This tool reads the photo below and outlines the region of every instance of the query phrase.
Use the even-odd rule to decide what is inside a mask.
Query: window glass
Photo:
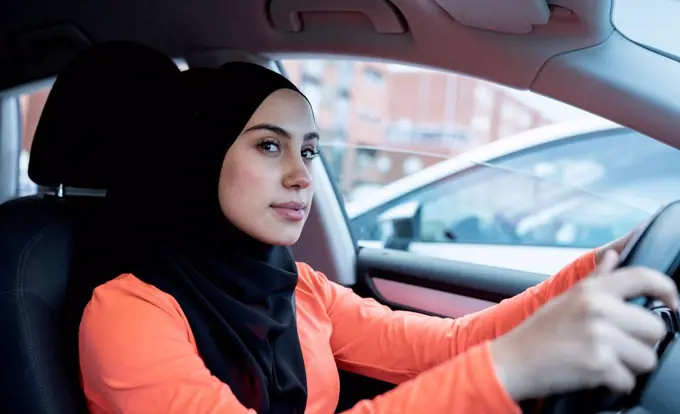
[[[19,97],[20,101],[22,121],[21,125],[22,129],[21,132],[22,140],[21,151],[19,155],[19,174],[17,190],[17,196],[23,196],[37,193],[38,189],[37,185],[31,181],[28,175],[28,167],[30,151],[33,139],[38,122],[50,90],[50,87],[44,87],[22,95]]]
[[[680,36],[680,28],[677,23],[678,16],[680,16],[680,0],[651,0],[647,1],[633,0],[615,0],[613,4],[612,20],[616,28],[631,40],[680,59],[680,45],[677,40]]]
[[[578,138],[559,143],[539,146],[515,155],[510,155],[484,165],[465,170],[408,197],[421,203],[421,232],[413,237],[420,242],[473,243],[546,246],[553,247],[593,248],[623,235],[664,203],[680,197],[680,189],[668,179],[658,182],[657,177],[680,177],[680,152],[661,143],[630,131],[619,131],[612,133],[592,134],[585,138]],[[649,189],[651,197],[637,198],[641,188]]]
[[[402,249],[417,253],[549,274],[588,250],[629,231],[667,201],[680,197],[680,151],[581,110],[529,92],[516,90],[458,74],[394,64],[331,59],[310,74],[305,60],[282,61],[285,72],[295,84],[304,86],[311,79],[325,99],[315,99],[313,105],[322,138],[320,143],[325,161],[342,194],[353,234],[360,246]]]

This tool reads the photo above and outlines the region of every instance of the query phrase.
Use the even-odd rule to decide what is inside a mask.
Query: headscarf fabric
[[[158,124],[154,137],[144,137],[145,144],[137,148],[144,156],[128,166],[106,194],[113,211],[112,223],[118,236],[114,255],[120,269],[174,297],[188,319],[200,356],[211,373],[228,385],[240,402],[260,414],[301,414],[305,410],[307,395],[305,368],[297,330],[294,292],[298,278],[295,262],[289,247],[268,245],[253,238],[229,222],[221,210],[218,198],[218,184],[225,155],[256,110],[269,95],[281,89],[299,90],[283,76],[258,65],[247,63],[229,63],[220,68],[191,69],[178,74],[171,93],[166,94],[148,121]]]

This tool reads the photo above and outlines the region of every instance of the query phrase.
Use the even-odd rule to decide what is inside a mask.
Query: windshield
[[[680,16],[680,0],[615,0],[612,18],[614,26],[625,36],[634,41],[680,59],[680,26],[677,21]]]

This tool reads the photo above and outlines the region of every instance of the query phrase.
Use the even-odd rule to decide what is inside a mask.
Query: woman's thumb
[[[612,272],[617,266],[619,262],[620,258],[618,253],[612,249],[607,249],[604,253],[601,261],[593,273],[593,275],[600,275]]]

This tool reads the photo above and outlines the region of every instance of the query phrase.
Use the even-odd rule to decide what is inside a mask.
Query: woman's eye
[[[315,149],[310,148],[306,149],[303,149],[302,154],[303,158],[309,160],[317,158],[318,154],[320,153],[318,149]]]
[[[274,142],[262,142],[257,146],[266,152],[276,152],[280,151],[280,145]]]

